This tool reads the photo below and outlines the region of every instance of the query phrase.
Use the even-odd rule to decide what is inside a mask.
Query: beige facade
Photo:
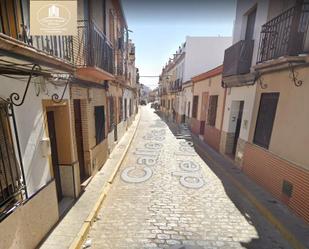
[[[217,106],[216,115],[215,128],[217,129],[221,129],[223,120],[223,113],[225,101],[225,89],[221,87],[222,76],[221,74],[213,77],[212,77],[199,81],[193,83],[193,96],[199,96],[198,107],[197,119],[205,121],[207,118],[207,108],[208,100],[209,96],[217,95],[219,97]],[[205,93],[207,93],[207,97],[205,97]]]
[[[291,72],[288,68],[275,72],[271,72],[263,74],[263,83],[267,85],[266,89],[262,89],[259,85],[257,88],[253,111],[252,125],[250,129],[249,141],[252,142],[253,140],[260,99],[262,93],[279,93],[279,98],[269,146],[268,150],[273,153],[289,161],[294,163],[307,170],[309,170],[308,144],[309,144],[309,132],[307,131],[309,123],[309,108],[308,110],[309,101],[306,93],[308,92],[309,88],[308,84],[306,84],[305,79],[309,78],[309,72],[307,67],[294,68],[298,74],[298,78],[305,81],[300,87],[296,87],[293,80],[289,76]]]
[[[268,191],[276,198],[285,204],[292,210],[307,221],[309,221],[309,201],[307,197],[309,192],[309,163],[307,152],[309,141],[309,134],[307,129],[309,122],[308,100],[307,93],[309,89],[306,80],[308,76],[308,33],[307,29],[294,28],[308,25],[308,20],[303,19],[306,15],[304,1],[244,1],[238,0],[237,5],[234,33],[234,44],[226,50],[224,59],[223,80],[223,86],[227,88],[227,94],[221,142],[221,151],[226,154],[231,154],[241,169],[252,179]],[[274,34],[274,30],[284,26],[285,32]],[[288,15],[295,21],[291,22],[281,17]],[[246,47],[247,53],[241,53]]]

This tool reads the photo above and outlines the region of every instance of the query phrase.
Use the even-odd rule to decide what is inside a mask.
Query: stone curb
[[[225,171],[220,164],[215,161],[212,156],[199,145],[197,144],[193,144],[206,155],[208,160],[215,165],[224,176],[228,178],[237,189],[250,201],[253,205],[267,220],[269,222],[274,226],[291,245],[293,248],[298,249],[306,249],[306,247],[291,233],[289,229],[288,229],[269,211],[267,207],[266,207],[250,192],[230,174]],[[204,167],[202,167],[204,171],[205,171]]]
[[[136,134],[137,128],[139,125],[140,120],[141,116],[140,111],[141,113],[141,109],[139,109],[139,113],[137,114],[138,118],[136,126],[133,132],[133,134],[124,151],[121,157],[117,163],[115,167],[115,169],[108,180],[103,186],[101,190],[101,193],[92,210],[84,222],[79,232],[73,241],[69,248],[70,249],[78,249],[82,248],[83,244],[86,239],[90,229],[108,193],[119,169],[125,158],[131,145],[133,140],[134,140]]]

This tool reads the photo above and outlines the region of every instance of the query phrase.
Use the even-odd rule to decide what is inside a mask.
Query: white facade
[[[185,55],[183,69],[183,82],[191,81],[191,78],[206,71],[208,71],[222,64],[223,62],[225,49],[232,45],[232,37],[193,37],[187,36],[184,49],[185,51]]]
[[[244,100],[244,104],[243,113],[241,127],[239,137],[247,142],[249,135],[249,129],[251,124],[252,112],[254,103],[255,95],[256,84],[252,86],[237,87],[231,88],[230,87],[227,91],[225,107],[224,111],[223,130],[229,133],[234,133],[236,129],[236,124],[239,108],[239,102]]]
[[[258,51],[260,34],[262,25],[266,23],[267,21],[268,12],[269,0],[238,0],[236,10],[236,17],[234,26],[233,39],[233,44],[245,39],[245,35],[247,26],[247,17],[250,12],[256,8],[256,15],[253,35],[254,45],[252,60],[252,66],[256,64]]]
[[[179,50],[178,53],[183,55],[181,59],[176,59],[176,79],[182,83],[187,83],[191,81],[191,78],[204,72],[212,69],[222,64],[223,62],[225,49],[229,47],[232,43],[232,37],[193,37],[187,36],[185,42]],[[182,92],[178,92],[176,98],[176,112],[180,115],[184,115],[188,116],[188,104],[190,102],[189,108],[192,109],[192,92],[185,88]],[[191,114],[191,109],[189,111]]]
[[[50,165],[48,156],[42,154],[41,141],[47,137],[44,117],[42,100],[45,99],[50,100],[52,94],[57,93],[60,97],[63,91],[63,87],[56,87],[50,83],[46,84],[46,89],[40,92],[39,96],[36,96],[37,87],[33,82],[31,82],[23,105],[14,108],[17,127],[25,177],[26,185],[29,197],[36,193],[39,189],[48,183],[52,178]],[[27,80],[17,80],[0,76],[0,97],[6,99],[14,92],[18,93],[21,97],[19,101],[21,101],[27,82]],[[69,90],[67,89],[63,99],[69,99]],[[17,160],[19,159],[17,154],[16,156]]]

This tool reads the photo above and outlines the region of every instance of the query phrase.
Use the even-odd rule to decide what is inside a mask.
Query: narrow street
[[[167,248],[176,244],[194,245],[205,248],[290,248],[289,244],[284,240],[274,227],[267,222],[244,197],[231,186],[221,181],[194,150],[187,141],[180,137],[176,138],[165,123],[150,107],[141,107],[141,117],[137,132],[126,157],[117,175],[108,195],[88,236],[91,241],[91,248],[121,249],[128,248],[132,249]]]

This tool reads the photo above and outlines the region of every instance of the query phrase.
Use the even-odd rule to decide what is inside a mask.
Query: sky
[[[123,7],[130,32],[129,35],[135,44],[136,48],[136,66],[139,68],[140,76],[159,76],[163,67],[168,60],[185,40],[186,36],[232,36],[235,13],[235,0],[122,0]],[[158,77],[141,77],[139,81],[153,89],[158,85]]]

